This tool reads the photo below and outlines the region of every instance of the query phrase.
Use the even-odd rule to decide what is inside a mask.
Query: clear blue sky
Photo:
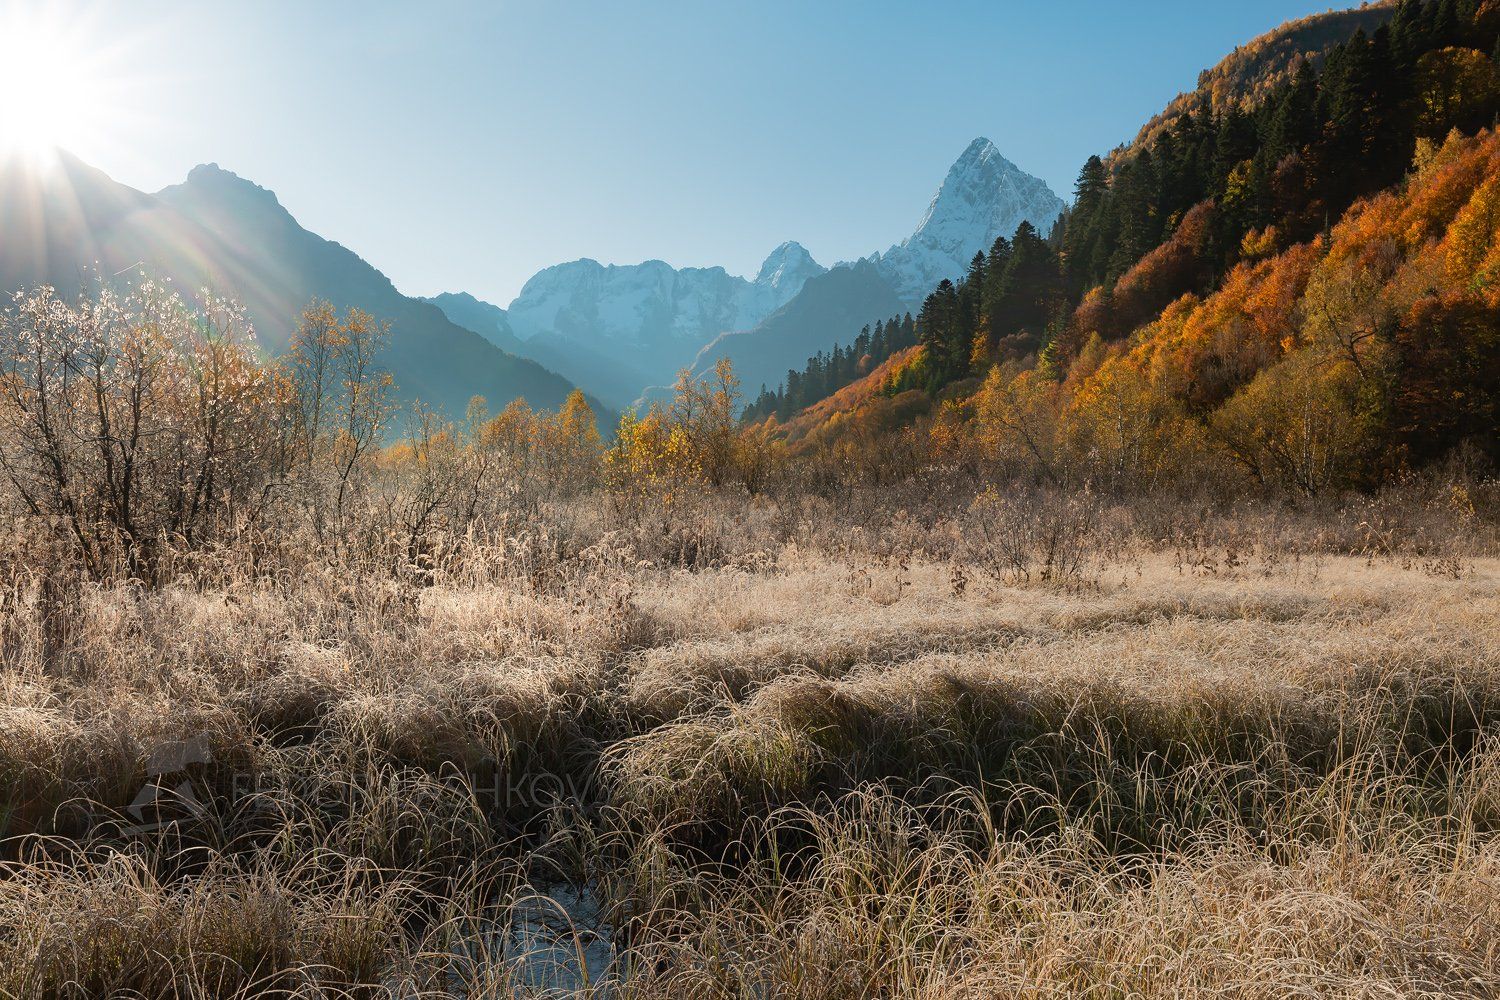
[[[979,134],[1067,198],[1082,160],[1119,143],[1228,50],[1285,20],[1327,7],[1297,0],[1145,0],[934,2],[763,0],[755,2],[580,0],[417,3],[159,0],[89,5],[81,0],[85,29],[119,46],[139,72],[130,100],[146,102],[146,119],[80,153],[123,182],[151,190],[180,180],[194,163],[214,161],[273,190],[306,227],[352,247],[412,295],[462,289],[505,305],[536,269],[582,256],[623,264],[657,256],[678,265],[720,265],[750,274],[773,245],[796,238],[825,264],[882,249],[911,231],[952,160]]]

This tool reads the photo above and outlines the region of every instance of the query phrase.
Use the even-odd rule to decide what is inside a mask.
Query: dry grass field
[[[588,504],[553,512],[419,579],[315,562],[251,574],[233,550],[197,555],[153,590],[126,583],[61,583],[14,541],[0,615],[0,768],[8,836],[0,889],[0,995],[37,998],[130,995],[781,997],[1202,996],[1495,996],[1500,982],[1500,578],[1494,524],[1442,500],[1189,516],[1097,503],[1060,537],[992,494],[944,516],[753,505],[681,515],[676,533],[608,525]]]
[[[1302,18],[1239,46],[1138,134],[1067,173],[1036,144],[1135,134],[1112,120],[1258,5],[1050,4],[1056,60],[1008,57],[1016,4],[855,6],[856,17],[711,4],[280,4],[0,3],[0,1000],[992,1000],[1500,1000],[1500,0],[1382,0]],[[850,199],[900,189],[976,111],[1016,148],[969,142],[911,235],[828,269],[788,242],[740,278],[746,248],[803,208],[810,241]],[[210,162],[181,175],[174,158],[227,141],[288,198]],[[714,139],[716,123],[772,109],[750,160]],[[374,240],[381,268],[296,221],[307,199],[343,236]],[[633,247],[674,260],[719,247],[731,269],[625,262]],[[60,142],[155,183],[148,194],[53,146]],[[1015,91],[1038,113],[997,119],[992,94]],[[829,142],[827,93],[837,93],[848,134]]]

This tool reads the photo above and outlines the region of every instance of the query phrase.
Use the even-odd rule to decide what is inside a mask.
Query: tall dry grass
[[[550,894],[557,950],[614,956],[611,968],[573,961],[572,992],[628,997],[1349,996],[1495,996],[1500,975],[1500,552],[1492,485],[1419,482],[1317,507],[1262,501],[1242,505],[969,489],[829,497],[798,489],[750,500],[708,493],[660,514],[621,521],[588,499],[545,505],[441,542],[419,568],[282,542],[162,553],[157,586],[70,572],[65,558],[19,528],[0,542],[0,796],[5,832],[0,892],[0,996],[520,996],[546,985],[510,932]]]

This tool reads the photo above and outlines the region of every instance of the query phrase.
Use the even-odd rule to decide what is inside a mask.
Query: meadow
[[[60,28],[0,11],[0,90],[8,78],[31,135],[0,135],[0,1000],[543,997],[623,1000],[987,1000],[994,997],[1500,998],[1500,0],[1383,0],[1305,18],[1236,48],[1134,139],[1088,158],[1070,201],[982,139],[953,166],[916,233],[884,252],[828,272],[784,242],[752,280],[653,259],[637,268],[606,238],[586,258],[538,272],[506,310],[463,293],[417,302],[396,289],[435,291],[524,259],[507,250],[484,260],[398,222],[423,269],[474,258],[438,286],[303,230],[271,192],[210,164],[150,196],[40,142],[130,89],[90,73],[90,52]],[[419,215],[439,218],[433,192],[460,193],[485,252],[558,238],[485,221],[484,204],[520,196],[553,210],[591,192],[648,210],[649,186],[576,182],[572,136],[588,134],[553,93],[598,61],[583,32],[555,33],[569,52],[542,76],[544,121],[566,122],[561,147],[544,126],[477,166],[464,183],[462,142],[376,144],[323,131],[336,118],[364,128],[359,95],[415,101],[368,120],[432,123],[449,77],[475,105],[438,136],[503,135],[526,74],[501,95],[468,74],[431,73],[397,42],[429,46],[441,35],[427,9],[303,35],[282,16],[199,47],[295,104],[274,112],[215,100],[153,100],[162,109],[211,108],[217,128],[273,123],[271,140],[227,145],[263,159],[286,136],[319,135],[295,171],[377,178],[410,145],[424,160],[362,210],[339,183],[319,212],[371,223],[415,189]],[[671,163],[657,240],[686,205],[694,222],[751,241],[708,211],[682,153],[722,146],[683,102],[651,100],[689,127],[677,143],[655,127],[600,133],[650,137]],[[732,186],[758,212],[801,185],[808,150],[832,149],[819,121],[785,171],[713,168],[702,176],[774,180],[775,193]],[[604,48],[633,58],[587,110],[629,121],[628,86],[667,66],[619,38]],[[1092,102],[1120,75],[1105,61],[1078,58],[1089,25],[1067,25],[1059,66]],[[142,67],[174,65],[212,18],[180,16]],[[797,32],[825,22],[838,52],[881,18],[796,14]],[[1181,17],[1160,17],[1136,60],[1187,49]],[[957,50],[892,38],[908,86],[923,55],[959,66]],[[674,52],[726,55],[718,33],[683,46],[692,18],[653,34]],[[938,108],[982,121],[1005,109],[965,87]],[[567,185],[505,184],[506,156],[540,164]],[[340,113],[299,132],[293,112],[336,89]],[[1000,83],[1024,65],[987,50],[975,80]],[[907,139],[859,163],[884,168],[922,152]],[[316,62],[318,82],[302,88],[280,49]],[[611,178],[620,143],[584,143]],[[521,54],[536,39],[515,32],[482,49]]]
[[[1211,503],[945,481],[822,496],[800,487],[754,497],[708,491],[635,514],[592,495],[543,502],[443,540],[434,564],[332,556],[303,539],[161,552],[154,583],[60,572],[65,560],[19,521],[0,552],[6,579],[0,613],[0,766],[7,836],[0,890],[0,996],[616,996],[620,997],[1361,996],[1494,996],[1500,976],[1500,497],[1493,482],[1432,475],[1360,497]]]

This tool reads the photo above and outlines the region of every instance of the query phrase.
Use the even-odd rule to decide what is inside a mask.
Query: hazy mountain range
[[[1045,183],[1009,162],[987,138],[973,141],[951,168],[913,234],[883,252],[825,269],[796,242],[783,243],[767,258],[754,279],[731,276],[721,267],[675,269],[658,259],[631,266],[603,265],[588,258],[547,268],[528,281],[516,299],[505,309],[458,292],[430,298],[455,321],[477,330],[497,344],[555,369],[615,406],[661,394],[682,366],[705,372],[721,357],[730,356],[751,396],[762,383],[773,385],[813,353],[854,337],[864,324],[917,306],[940,280],[961,276],[975,252],[989,249],[997,236],[1010,236],[1023,219],[1048,232],[1065,205]]]
[[[0,288],[9,290],[46,283],[69,295],[102,276],[110,281],[143,270],[190,293],[206,286],[243,302],[267,351],[284,350],[302,310],[313,298],[361,308],[392,324],[392,338],[382,363],[394,374],[402,398],[419,399],[457,416],[475,394],[497,407],[522,394],[538,408],[555,408],[576,384],[608,408],[621,408],[661,390],[683,366],[705,372],[719,357],[731,357],[749,395],[836,341],[849,341],[867,322],[916,307],[939,280],[962,274],[971,256],[1027,219],[1046,232],[1064,204],[1043,182],[1014,166],[986,139],[977,139],[953,165],[913,235],[883,252],[825,269],[798,242],[785,242],[770,253],[754,278],[731,275],[723,267],[675,268],[658,259],[624,267],[583,259],[543,269],[505,309],[458,292],[426,300],[405,296],[383,274],[352,251],[302,228],[271,192],[213,164],[195,167],[184,182],[150,194],[130,188],[66,154],[47,169],[0,163],[0,213],[5,236],[0,245]]]
[[[556,408],[573,386],[536,362],[504,351],[475,332],[452,321],[437,307],[401,294],[386,276],[345,247],[303,229],[269,191],[212,164],[194,168],[184,182],[150,195],[129,187],[64,153],[52,164],[42,168],[16,161],[0,163],[0,288],[7,292],[48,283],[69,297],[97,279],[121,281],[143,270],[191,295],[206,286],[240,301],[247,309],[263,348],[273,353],[284,349],[304,307],[316,297],[341,308],[359,307],[391,323],[391,341],[381,363],[395,375],[400,397],[419,399],[459,416],[472,395],[482,395],[498,406],[521,394],[539,407]]]
[[[549,267],[528,280],[517,298],[504,310],[461,293],[430,298],[456,322],[464,323],[502,346],[548,365],[618,407],[633,403],[645,386],[668,379],[681,368],[690,364],[703,346],[724,330],[751,328],[798,293],[809,278],[825,272],[798,243],[788,241],[771,252],[753,280],[728,274],[722,267],[676,269],[659,259],[622,267],[584,259]]]

